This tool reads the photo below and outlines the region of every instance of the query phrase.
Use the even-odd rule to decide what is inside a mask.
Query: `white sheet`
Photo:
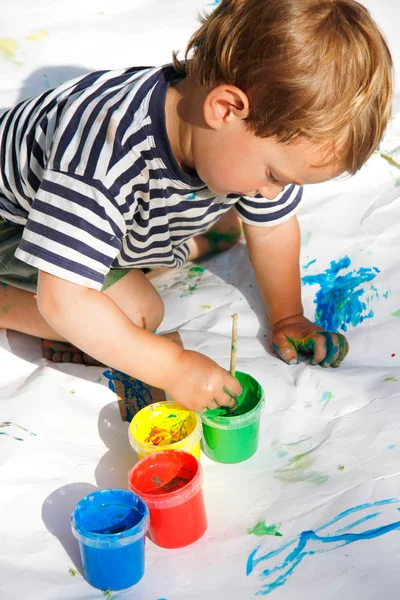
[[[273,356],[266,343],[266,323],[244,244],[206,263],[193,291],[189,290],[188,267],[155,280],[166,303],[166,316],[160,331],[179,330],[186,347],[204,352],[227,368],[232,312],[239,312],[238,368],[255,376],[265,387],[266,407],[262,419],[260,448],[253,458],[240,465],[220,465],[202,457],[209,528],[204,538],[191,547],[167,552],[148,541],[145,578],[133,589],[113,596],[135,600],[246,600],[269,594],[274,600],[300,598],[387,600],[398,597],[400,537],[399,415],[400,387],[400,281],[399,274],[400,172],[377,153],[354,179],[308,187],[299,215],[302,229],[302,276],[319,276],[320,285],[310,280],[304,286],[304,304],[310,318],[318,309],[327,323],[351,321],[346,326],[352,351],[339,370],[325,370],[302,363],[290,368]],[[26,336],[0,333],[1,416],[0,461],[1,494],[0,597],[9,600],[24,598],[67,600],[101,598],[103,593],[90,588],[81,576],[78,549],[70,531],[69,516],[77,500],[95,488],[126,487],[126,474],[135,459],[105,369],[50,364],[41,357],[39,342]],[[168,62],[172,49],[183,48],[196,23],[196,11],[203,7],[210,11],[216,2],[204,4],[195,0],[88,0],[81,2],[3,0],[0,30],[0,105],[4,107],[76,75],[93,69]],[[398,68],[400,56],[396,27],[400,14],[396,0],[367,2],[389,38]],[[400,162],[400,117],[380,150]],[[334,267],[346,284],[342,297],[330,303],[329,285]],[[247,533],[260,522],[276,526],[282,537]]]

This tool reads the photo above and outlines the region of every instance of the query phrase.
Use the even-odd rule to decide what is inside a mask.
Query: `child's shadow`
[[[128,472],[134,465],[138,459],[137,455],[130,445],[128,435],[129,422],[122,420],[118,402],[112,402],[101,409],[98,420],[98,428],[100,436],[108,450],[101,459],[96,467],[95,474],[96,483],[100,489],[111,488],[128,489]]]
[[[60,487],[51,493],[44,501],[42,507],[42,519],[48,531],[53,535],[58,538],[72,562],[78,571],[83,575],[82,563],[78,543],[71,530],[71,515],[76,505],[79,500],[97,489],[94,485],[84,482],[77,482]]]

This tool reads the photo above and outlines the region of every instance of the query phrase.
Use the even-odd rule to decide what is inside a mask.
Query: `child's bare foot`
[[[63,342],[50,340],[42,340],[43,356],[49,360],[56,363],[60,363],[62,362],[67,363],[84,364],[88,366],[105,366],[98,361],[67,342]]]

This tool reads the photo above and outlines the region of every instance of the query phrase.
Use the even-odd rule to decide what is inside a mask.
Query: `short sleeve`
[[[52,170],[47,170],[32,205],[20,244],[15,254],[17,258],[39,269],[66,280],[94,289],[101,290],[105,276],[121,250],[122,240],[126,232],[125,220],[116,202],[100,181],[88,179],[78,175]]]
[[[295,185],[288,185],[272,200],[268,200],[259,194],[253,197],[245,196],[240,196],[239,200],[235,203],[234,207],[242,221],[248,224],[262,227],[274,226],[287,220],[293,216],[302,197],[303,188]]]

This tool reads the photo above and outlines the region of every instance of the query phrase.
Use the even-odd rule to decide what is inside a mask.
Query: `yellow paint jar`
[[[200,442],[202,435],[202,428],[201,421],[197,413],[182,408],[172,401],[165,401],[152,404],[141,409],[132,420],[129,429],[129,437],[130,443],[140,459],[155,452],[165,450],[185,450],[200,460]]]

